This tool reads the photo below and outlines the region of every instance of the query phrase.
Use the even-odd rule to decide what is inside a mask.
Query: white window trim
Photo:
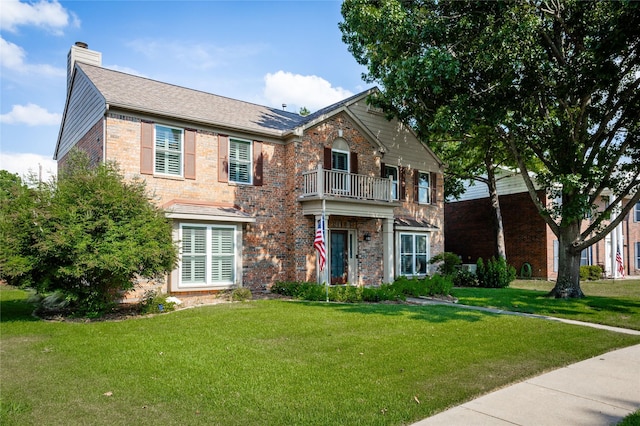
[[[228,168],[228,178],[229,182],[239,185],[253,185],[254,164],[253,155],[254,143],[250,140],[234,137],[229,137],[228,144],[229,161]],[[249,169],[248,174],[249,180],[248,182],[244,182],[233,180],[231,176],[231,146],[232,142],[245,143],[249,145]]]
[[[418,171],[418,203],[421,204],[426,205],[431,204],[431,176],[430,172]],[[428,184],[428,187],[420,186],[420,175],[424,175],[422,174],[426,175]],[[422,188],[426,188],[426,201],[424,201],[420,200],[420,189]]]
[[[640,269],[640,242],[636,242],[635,245],[635,254],[636,266],[635,264],[636,269]]]
[[[637,202],[634,207],[634,222],[640,222],[640,202]]]
[[[341,172],[350,173],[350,165],[351,167],[350,160],[350,152],[348,151],[343,150],[334,148],[332,148],[331,153],[332,151],[332,155],[331,166],[333,171]],[[334,152],[344,154],[346,154],[346,170],[340,169],[336,169],[333,160],[333,154]]]
[[[592,248],[592,246],[589,246],[582,251],[581,254],[580,260],[581,266],[588,266],[593,265]],[[583,257],[583,253],[586,253],[586,261],[587,263],[583,265],[582,263]]]
[[[175,177],[173,178],[180,177],[180,178],[184,177],[184,133],[185,133],[183,128],[176,127],[163,124],[156,123],[153,127],[154,131],[153,136],[153,167],[154,175],[162,176]],[[180,130],[180,158],[179,162],[180,172],[179,174],[173,174],[169,173],[159,172],[156,169],[157,143],[156,145],[157,137],[157,130],[158,126],[174,130]]]
[[[429,274],[430,270],[429,261],[431,257],[430,252],[431,236],[430,232],[420,232],[403,231],[399,232],[396,232],[396,249],[397,247],[396,266],[397,276],[418,277],[423,277]],[[426,239],[426,273],[422,274],[404,274],[402,270],[402,236],[409,235],[413,237],[413,251],[412,255],[413,259],[413,272],[415,272],[415,246],[416,248],[415,239],[416,236],[424,236]]]
[[[392,199],[394,200],[398,200],[399,198],[399,168],[398,166],[390,165],[385,164],[385,169],[387,168],[391,168],[395,169],[396,173],[395,172],[396,178],[397,179],[393,180],[392,179],[393,184],[393,188],[395,188],[395,196],[393,196],[393,190],[392,193]],[[388,179],[389,175],[384,177]],[[386,169],[385,171],[385,176],[386,174]]]
[[[241,238],[241,233],[240,229],[237,225],[233,225],[213,223],[198,223],[184,222],[179,224],[178,231],[179,247],[180,251],[177,274],[178,290],[214,289],[229,288],[240,283],[239,274],[241,271],[241,248],[240,244]],[[205,244],[206,250],[205,275],[206,279],[204,283],[182,283],[182,251],[183,227],[197,227],[206,228],[206,240]],[[212,257],[211,248],[212,230],[215,229],[232,229],[234,246],[233,253],[234,257],[233,262],[233,279],[229,281],[213,282],[211,279],[211,265]]]

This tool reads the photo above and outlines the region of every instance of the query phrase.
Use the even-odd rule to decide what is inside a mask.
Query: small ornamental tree
[[[32,262],[29,273],[11,277],[16,284],[33,286],[40,292],[60,291],[66,296],[77,314],[101,315],[127,291],[133,289],[135,277],[151,279],[164,275],[174,268],[177,258],[177,248],[172,239],[171,225],[162,211],[149,201],[144,182],[139,180],[125,181],[115,163],[102,163],[92,168],[87,155],[73,150],[57,181],[34,189],[38,195],[35,209],[38,218],[31,232],[34,236],[28,247],[24,248]],[[30,226],[23,222],[15,226]]]
[[[30,272],[35,261],[33,257],[31,248],[34,243],[33,229],[37,228],[35,218],[36,192],[30,189],[17,174],[12,174],[5,170],[0,170],[0,279],[5,280],[9,285],[32,284],[30,280],[31,276]]]

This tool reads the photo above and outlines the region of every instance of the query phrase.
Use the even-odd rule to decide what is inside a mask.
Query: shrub
[[[603,271],[601,267],[597,265],[585,265],[580,267],[580,280],[597,280],[601,279]]]
[[[392,285],[398,294],[411,297],[442,295],[448,295],[453,285],[452,281],[449,277],[445,277],[435,273],[433,276],[421,278],[409,278],[402,276],[397,278]]]
[[[508,286],[510,282],[514,280],[516,276],[515,268],[507,264],[505,258],[499,257],[498,259],[492,258],[486,262],[486,266],[481,257],[478,259],[477,264],[476,274],[478,281],[478,286],[486,288],[503,288]]]
[[[144,294],[140,303],[140,312],[143,314],[159,313],[171,311],[175,309],[176,302],[168,295],[155,290],[149,290]]]
[[[252,299],[252,293],[250,289],[245,287],[235,288],[231,293],[231,300],[234,301],[244,301]]]
[[[329,301],[334,301],[347,303],[370,302],[378,302],[388,300],[393,300],[404,299],[403,295],[398,293],[397,289],[391,284],[383,284],[378,287],[342,286],[330,286],[328,292]],[[296,298],[301,300],[318,301],[325,301],[327,297],[326,285],[308,282],[278,282],[271,286],[270,291],[275,294],[279,294]]]
[[[453,276],[458,269],[461,264],[461,260],[458,255],[450,252],[442,252],[432,257],[429,261],[430,264],[434,264],[439,263],[437,267],[437,272],[442,275],[447,276]]]
[[[458,270],[453,277],[453,285],[459,287],[478,287],[478,280],[476,274],[468,270]]]
[[[92,164],[83,152],[72,150],[56,181],[25,186],[10,176],[0,175],[0,198],[5,198],[7,194],[15,194],[11,202],[2,202],[0,213],[0,247],[4,265],[0,273],[9,283],[23,287],[32,286],[40,293],[61,292],[70,303],[69,307],[76,315],[97,316],[108,311],[123,294],[134,287],[134,279],[141,277],[149,279],[163,276],[174,268],[177,258],[176,246],[172,239],[172,228],[163,211],[150,203],[143,180],[125,181],[115,163]],[[3,232],[10,228],[17,229],[15,233]]]

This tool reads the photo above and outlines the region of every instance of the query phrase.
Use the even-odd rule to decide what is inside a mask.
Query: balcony
[[[381,178],[364,175],[354,174],[333,170],[325,170],[320,167],[317,169],[303,173],[303,182],[301,199],[324,199],[328,198],[335,199],[356,200],[378,202],[393,203],[393,181],[389,178]]]

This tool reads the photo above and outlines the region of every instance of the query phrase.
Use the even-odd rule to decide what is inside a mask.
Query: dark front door
[[[348,231],[344,230],[332,230],[331,233],[330,251],[331,271],[331,278],[330,280],[331,284],[346,284],[348,280]]]

